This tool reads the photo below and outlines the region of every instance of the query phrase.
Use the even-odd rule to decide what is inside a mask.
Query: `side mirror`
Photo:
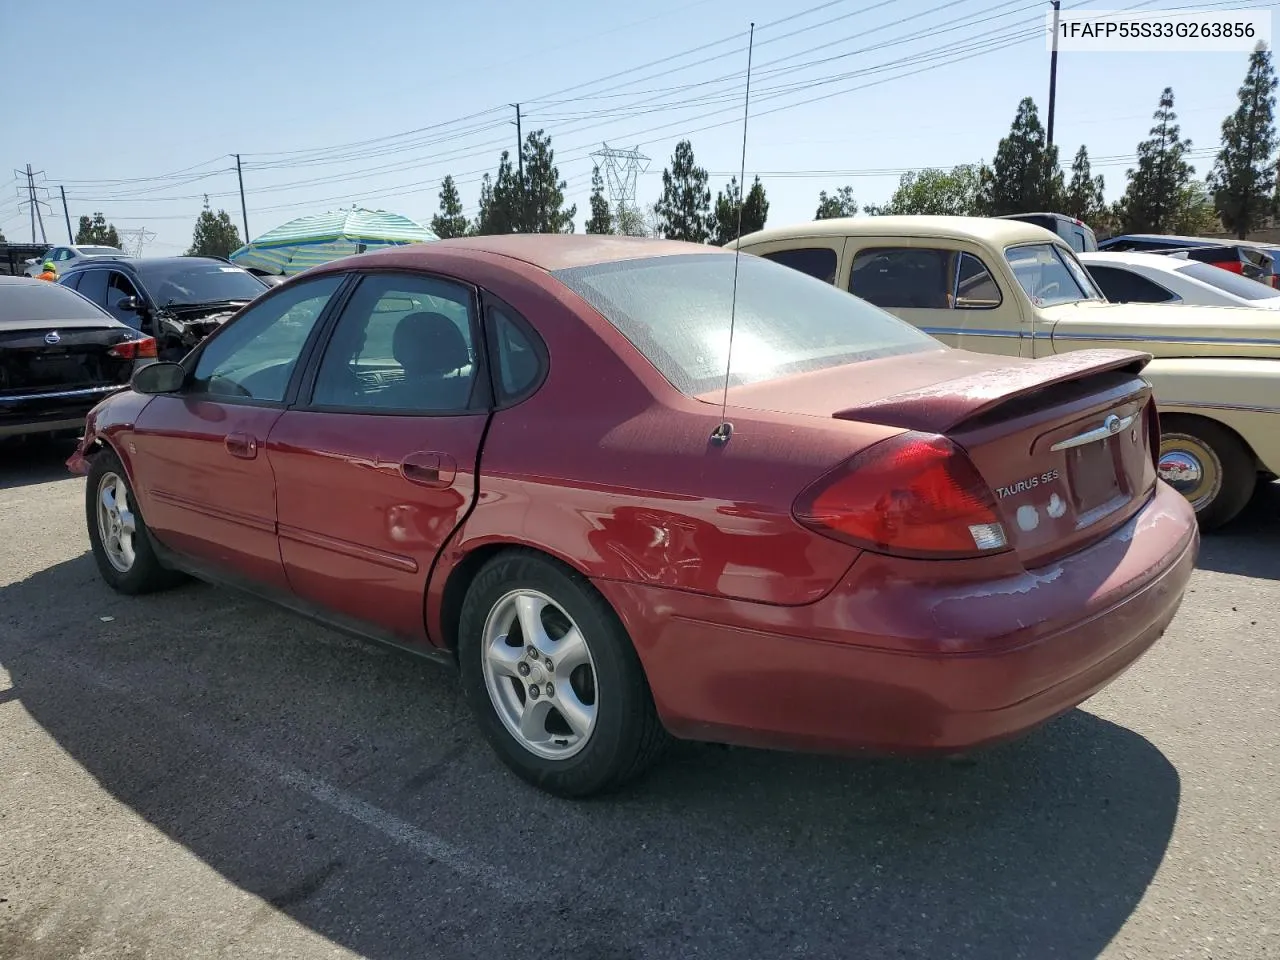
[[[147,395],[174,393],[180,390],[185,383],[187,372],[181,364],[167,361],[158,361],[137,369],[131,378],[131,387],[135,392]]]
[[[139,312],[144,309],[143,305],[137,296],[127,296],[118,301],[116,305],[117,309],[130,312]]]

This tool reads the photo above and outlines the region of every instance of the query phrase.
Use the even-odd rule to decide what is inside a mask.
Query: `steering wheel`
[[[1059,293],[1061,287],[1060,283],[1055,281],[1044,286],[1038,293],[1041,299],[1046,299],[1051,295]]]

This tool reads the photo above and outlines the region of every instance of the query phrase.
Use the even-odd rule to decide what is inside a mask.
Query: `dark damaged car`
[[[121,322],[156,339],[159,359],[179,360],[243,306],[267,291],[269,286],[244,269],[225,260],[213,257],[184,256],[161,258],[103,258],[87,261],[66,272],[59,281],[98,305]]]
[[[37,434],[80,433],[88,411],[106,396],[127,387],[135,367],[155,361],[156,341],[118,321],[70,289],[35,278],[0,276],[0,438]]]

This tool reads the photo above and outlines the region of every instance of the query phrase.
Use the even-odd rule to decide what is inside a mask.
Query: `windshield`
[[[80,254],[87,256],[94,256],[111,255],[120,256],[125,252],[121,249],[107,246],[80,246],[76,248]]]
[[[735,315],[730,385],[740,385],[833,367],[876,357],[942,348],[939,342],[891,315],[831,285],[763,258],[745,254],[740,258],[736,305],[733,309],[734,257],[722,254],[694,254],[604,263],[555,271],[554,275],[586,300],[624,334],[678,390],[693,396],[722,386],[725,379],[731,308]]]
[[[1100,300],[1104,298],[1083,267],[1072,254],[1054,244],[1043,243],[1017,246],[1006,249],[1005,256],[1018,282],[1035,306],[1042,307],[1093,299]]]
[[[179,259],[138,263],[138,272],[153,300],[160,306],[174,306],[193,305],[223,301],[249,301],[261,295],[267,289],[266,285],[242,268],[221,262]]]
[[[1174,268],[1179,272],[1216,288],[1233,296],[1252,301],[1280,297],[1280,290],[1276,290],[1262,283],[1203,262],[1193,261]]]
[[[0,286],[0,326],[23,324],[39,324],[84,319],[114,322],[110,316],[79,294],[62,285],[41,280],[26,282],[7,283]]]

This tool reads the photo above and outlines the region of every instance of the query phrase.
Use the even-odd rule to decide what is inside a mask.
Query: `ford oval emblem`
[[[1114,414],[1107,417],[1104,421],[1104,426],[1108,433],[1113,434],[1118,433],[1122,426],[1120,417]]]
[[[60,342],[60,336],[56,331],[52,331],[45,335],[44,341],[48,344],[53,345]]]

